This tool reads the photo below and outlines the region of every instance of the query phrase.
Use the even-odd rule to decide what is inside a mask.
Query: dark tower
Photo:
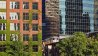
[[[66,10],[65,14],[66,12],[65,18],[66,30],[66,34],[73,34],[75,32],[81,31],[81,27],[79,26],[81,26],[81,22],[80,22],[82,18],[83,7],[82,0],[66,0],[65,4],[66,8],[65,10]]]
[[[48,37],[58,36],[59,34],[59,0],[46,0],[45,3],[45,19],[42,21],[44,22],[43,25],[43,39],[50,38]]]

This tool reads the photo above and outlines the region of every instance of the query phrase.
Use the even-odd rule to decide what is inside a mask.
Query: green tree
[[[95,41],[94,39],[90,38],[86,38],[86,35],[85,34],[81,32],[78,32],[76,33],[72,36],[68,38],[66,38],[62,40],[61,39],[59,43],[57,43],[57,47],[59,48],[60,55],[63,56],[98,56],[98,48],[97,50],[98,46],[98,41],[97,40]]]
[[[85,53],[85,56],[98,56],[98,41],[94,39],[88,38],[87,42],[86,49],[84,53]]]
[[[30,56],[31,54],[29,52],[29,46],[27,46],[23,45],[23,42],[19,41],[14,41],[10,44],[7,44],[6,47],[6,52],[8,56]],[[24,51],[24,49],[25,49],[25,50]]]

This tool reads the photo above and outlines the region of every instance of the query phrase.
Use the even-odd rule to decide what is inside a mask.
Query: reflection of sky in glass
[[[65,11],[65,1],[67,0],[59,0],[60,2],[59,1],[60,5],[59,6],[61,11],[62,19],[62,27],[61,27],[64,35],[65,33],[66,26],[65,23],[65,14],[66,16]]]
[[[88,11],[90,18],[90,31],[92,31],[93,33],[94,29],[94,0],[82,0],[83,4],[83,14],[87,13]],[[65,14],[66,11],[65,10],[66,6],[65,8],[65,1],[67,0],[59,0],[60,2],[59,3],[60,5],[59,6],[61,11],[62,21],[62,27],[61,27],[63,31],[63,33],[64,35],[66,31],[64,30],[66,29],[65,18],[66,12]]]
[[[94,0],[83,0],[83,14],[85,14],[85,12],[88,12],[90,17],[90,30],[93,31],[94,31]]]

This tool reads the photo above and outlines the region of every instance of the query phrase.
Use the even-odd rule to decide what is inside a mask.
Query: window
[[[33,21],[34,20],[38,20],[38,13],[33,13],[32,16]]]
[[[28,31],[29,29],[29,24],[28,23],[24,23],[23,25],[23,29],[24,31]]]
[[[20,14],[16,12],[11,12],[10,15],[10,19],[13,20],[19,20],[20,18]]]
[[[29,9],[29,2],[23,2],[23,9]]]
[[[38,52],[38,45],[33,45],[32,50],[33,48],[33,52]]]
[[[38,7],[38,3],[36,2],[35,1],[32,5],[32,9],[36,9],[37,11]]]
[[[0,30],[6,30],[6,23],[0,23]]]
[[[38,41],[38,36],[39,35],[36,34],[32,35],[33,42],[34,41]]]
[[[34,31],[38,31],[38,24],[33,24],[32,27],[33,32]]]
[[[11,34],[10,36],[10,40],[13,41],[17,41],[18,39],[18,35],[16,34]]]
[[[0,19],[6,20],[6,12],[0,12]]]
[[[29,13],[23,13],[23,20],[29,20]]]
[[[14,31],[19,30],[19,25],[21,24],[17,23],[10,23],[10,30]]]
[[[23,41],[28,41],[29,39],[29,35],[27,34],[23,34]]]
[[[10,9],[19,9],[19,2],[10,2]]]
[[[0,1],[0,8],[5,9],[6,9],[6,1]]]
[[[0,45],[0,52],[2,52],[6,51],[6,46],[4,45]]]
[[[6,39],[6,34],[0,34],[0,41],[5,41]]]

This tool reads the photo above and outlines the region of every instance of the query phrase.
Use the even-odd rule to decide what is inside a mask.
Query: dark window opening
[[[29,35],[27,34],[23,34],[23,41],[28,41],[29,39]]]
[[[38,35],[36,34],[32,36],[33,41],[38,41]]]
[[[33,45],[32,50],[33,48],[33,52],[38,52],[38,45]]]

